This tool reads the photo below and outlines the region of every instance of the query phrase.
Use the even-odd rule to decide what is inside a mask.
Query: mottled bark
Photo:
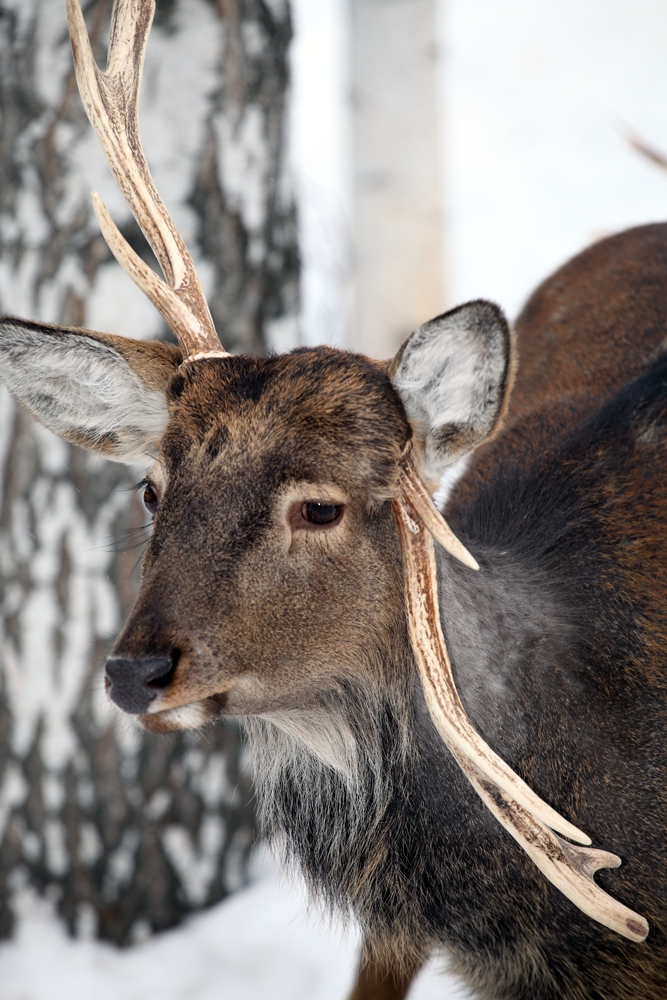
[[[257,0],[216,0],[216,11],[224,23],[222,73],[207,116],[205,139],[191,204],[197,214],[199,243],[215,266],[215,288],[210,301],[213,317],[225,345],[231,350],[258,351],[266,344],[280,348],[294,336],[298,267],[295,212],[283,170],[275,168],[283,162],[285,99],[287,91],[287,51],[292,34],[287,4]]]
[[[141,477],[68,446],[34,424],[3,394],[0,398],[0,656],[0,936],[11,933],[18,897],[28,886],[50,897],[74,933],[100,935],[122,944],[178,922],[188,912],[214,902],[243,882],[254,828],[248,783],[240,768],[240,745],[234,728],[216,727],[201,737],[152,737],[115,718],[103,694],[101,667],[114,636],[136,593],[146,517],[128,486]],[[147,56],[142,113],[144,144],[157,182],[201,269],[225,345],[261,350],[266,321],[293,322],[296,281],[293,210],[283,183],[282,141],[289,17],[282,4],[212,4],[203,0],[161,0]],[[124,232],[140,247],[141,237],[109,180],[74,87],[63,0],[0,0],[0,311],[147,337],[162,333],[162,323],[115,264],[98,233],[88,196],[91,186],[100,190]],[[217,166],[225,134],[236,138],[239,160],[262,157],[250,184],[233,192]],[[86,16],[103,65],[111,2],[94,0],[86,5]],[[255,115],[257,130],[248,139],[239,123]],[[231,48],[235,58],[223,72]]]

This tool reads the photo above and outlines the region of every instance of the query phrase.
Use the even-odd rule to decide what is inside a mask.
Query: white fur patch
[[[164,721],[175,728],[180,729],[197,729],[203,726],[208,720],[206,713],[200,703],[193,703],[160,712],[149,712],[149,714],[159,714]]]
[[[358,755],[356,741],[347,721],[342,717],[332,715],[324,711],[308,711],[293,710],[273,712],[260,717],[270,723],[322,763],[336,771],[344,778],[347,784],[352,786],[356,783],[358,767]]]

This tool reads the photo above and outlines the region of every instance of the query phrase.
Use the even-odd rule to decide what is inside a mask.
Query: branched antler
[[[79,0],[67,0],[67,10],[77,83],[86,112],[98,136],[110,168],[128,205],[156,255],[167,282],[161,281],[147,264],[134,252],[115,225],[99,195],[93,191],[92,200],[103,235],[118,261],[152,302],[172,329],[187,356],[196,353],[224,354],[190,255],[154,185],[140,144],[138,122],[138,103],[145,50],[155,10],[154,0],[115,0],[113,11],[106,72],[102,73],[95,63]]]

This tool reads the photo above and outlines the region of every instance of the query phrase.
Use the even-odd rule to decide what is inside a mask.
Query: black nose
[[[126,658],[115,656],[109,657],[106,662],[105,675],[108,683],[107,692],[114,703],[126,712],[132,714],[141,714],[147,711],[151,703],[157,696],[159,691],[167,687],[175,671],[179,656],[179,651],[174,651],[168,656],[151,656],[135,658]]]

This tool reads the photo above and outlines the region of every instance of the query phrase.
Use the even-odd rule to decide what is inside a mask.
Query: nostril
[[[146,678],[144,682],[147,687],[156,690],[163,690],[170,683],[176,669],[181,654],[180,650],[173,650],[171,656],[165,659],[161,666],[157,666],[154,674]]]
[[[172,679],[180,657],[180,650],[173,650],[168,656],[151,656],[132,658],[113,656],[108,658],[105,669],[107,692],[110,698],[122,709],[131,714],[143,714],[157,697],[159,692],[167,687]]]

